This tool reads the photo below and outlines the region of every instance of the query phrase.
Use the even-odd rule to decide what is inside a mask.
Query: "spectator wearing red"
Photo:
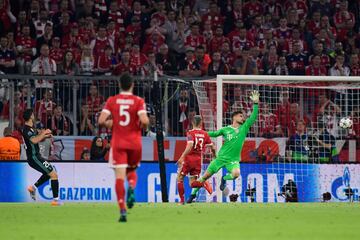
[[[359,58],[358,54],[354,53],[352,55],[351,53],[350,62],[351,76],[360,76],[360,69]]]
[[[249,19],[257,15],[262,15],[264,10],[263,7],[263,6],[259,1],[255,0],[251,0],[247,2],[243,5],[243,15],[245,19]]]
[[[278,120],[277,116],[271,112],[270,113],[269,104],[265,102],[260,109],[259,118],[258,116],[259,122],[259,131],[258,136],[261,137],[268,138],[281,137],[283,136],[283,132]]]
[[[132,34],[128,34],[123,38],[121,37],[117,39],[117,42],[115,42],[115,52],[118,58],[121,58],[121,54],[123,50],[131,51],[132,47],[134,43],[134,36]],[[137,45],[136,43],[135,45]]]
[[[143,47],[142,52],[145,54],[151,51],[152,52],[158,53],[161,45],[162,45],[165,43],[165,39],[163,35],[158,31],[154,31],[151,35],[147,40]]]
[[[330,67],[330,58],[325,52],[323,47],[323,43],[321,42],[317,42],[314,47],[313,55],[312,54],[309,58],[309,62],[311,62],[314,55],[319,55],[321,58],[321,66],[327,68],[325,69],[329,69]]]
[[[32,59],[36,54],[36,44],[35,40],[31,38],[30,33],[30,26],[25,24],[22,28],[22,34],[18,36],[16,40],[17,50],[18,55],[17,56],[17,60],[18,72],[21,74],[30,74],[31,70],[31,63]]]
[[[206,47],[206,44],[205,39],[200,33],[200,29],[198,24],[196,23],[195,23],[191,25],[191,31],[190,35],[186,37],[185,44],[186,47],[191,47],[196,48],[196,47],[201,45],[205,47]]]
[[[360,111],[358,106],[354,106],[352,111],[351,114],[351,118],[353,122],[352,131],[351,135],[355,137],[358,141],[357,143],[359,143],[360,137]]]
[[[309,119],[305,116],[302,119],[301,116],[300,111],[298,103],[291,103],[290,106],[289,112],[286,112],[285,115],[285,121],[286,125],[284,127],[282,124],[282,128],[286,127],[286,131],[288,136],[291,136],[296,133],[296,125],[298,121],[303,121],[307,127],[310,123]]]
[[[47,19],[49,19],[49,15],[47,10],[43,9],[42,9],[39,14],[39,19],[33,22],[36,30],[37,38],[39,38],[45,34],[46,34],[46,29],[45,29],[47,25],[50,25],[52,29],[53,25],[53,23],[52,22]]]
[[[305,66],[309,65],[308,64],[306,55],[301,51],[301,45],[299,41],[297,41],[293,43],[293,53],[287,56],[287,62],[289,69],[289,75],[304,75],[305,73]]]
[[[286,13],[290,8],[296,9],[300,20],[306,18],[308,12],[308,8],[306,4],[303,0],[288,0],[287,2],[286,0],[284,7]]]
[[[107,35],[106,27],[102,25],[102,26],[99,27],[98,32],[96,39],[92,40],[90,44],[91,49],[92,48],[95,59],[103,54],[104,54],[106,46],[110,46],[114,51],[114,44],[113,42]]]
[[[145,30],[146,37],[146,41],[148,41],[151,36],[154,32],[158,32],[162,35],[164,35],[168,34],[167,30],[161,26],[159,20],[156,18],[152,18],[150,22],[150,27]]]
[[[210,21],[211,25],[213,30],[217,29],[217,27],[222,27],[224,22],[224,18],[223,17],[220,13],[219,8],[216,2],[211,2],[210,5],[209,12],[206,14],[202,16],[202,23],[205,23],[206,21]]]
[[[265,31],[263,23],[263,17],[259,15],[257,16],[255,16],[252,22],[252,27],[250,28],[248,32],[251,34],[251,40],[252,38],[254,42],[258,42],[264,39],[264,31]]]
[[[157,19],[159,26],[161,26],[165,23],[166,17],[167,19],[166,5],[164,0],[160,0],[155,3],[156,12],[151,15],[151,19]]]
[[[322,16],[321,18],[319,31],[312,33],[315,35],[322,29],[324,29],[326,31],[327,35],[330,39],[335,40],[337,37],[337,31],[335,27],[331,26],[329,19],[330,18],[326,15]]]
[[[277,49],[279,45],[277,41],[273,37],[273,33],[272,29],[264,29],[264,38],[261,40],[257,42],[257,46],[259,46],[260,50],[263,54],[267,52],[271,46],[275,46],[276,50]]]
[[[112,21],[115,22],[116,28],[120,32],[125,32],[125,24],[126,10],[120,7],[122,6],[120,4],[119,6],[117,0],[112,0],[110,4],[108,15],[108,18],[107,16],[108,21]]]
[[[79,19],[79,34],[84,44],[90,44],[92,40],[96,38],[96,32],[94,27],[93,20],[91,17],[87,17],[84,21],[84,23],[82,24],[80,24],[81,20],[80,22],[81,19]]]
[[[114,21],[110,20],[107,25],[107,30],[108,38],[112,40],[114,44],[114,50],[115,48],[116,50],[115,45],[116,45],[115,43],[119,41],[118,39],[120,38],[124,38],[125,37],[125,33],[123,32],[119,32],[119,31],[116,27],[116,23]]]
[[[68,14],[71,19],[73,14],[71,10],[71,4],[70,6],[69,2],[74,2],[71,0],[72,1],[65,0],[61,0],[60,3],[58,11],[57,11],[53,14],[52,21],[53,22],[55,26],[59,24],[60,24],[63,19],[64,14]],[[49,10],[48,7],[47,9]],[[51,0],[53,1],[55,0]]]
[[[198,63],[200,65],[201,75],[205,75],[207,74],[208,66],[211,61],[209,54],[205,53],[205,48],[202,46],[197,46],[195,50],[195,59]]]
[[[140,20],[140,18],[138,15],[134,15],[131,19],[131,23],[127,26],[125,31],[127,35],[128,34],[134,35],[133,36],[133,43],[136,44],[140,45],[140,43],[142,32],[142,28]],[[135,2],[134,5],[135,7]]]
[[[179,76],[184,77],[198,77],[202,75],[201,67],[199,63],[195,60],[194,53],[194,48],[190,47],[187,47],[186,52],[185,58],[180,61],[179,64]]]
[[[285,18],[281,18],[279,22],[279,27],[276,29],[274,33],[274,37],[276,38],[280,45],[281,47],[284,44],[285,40],[290,38],[291,36],[291,30],[287,25],[287,19]]]
[[[94,14],[98,17],[96,18],[101,18],[105,16],[107,12],[107,7],[106,0],[94,0]]]
[[[138,74],[139,74],[142,67],[145,63],[147,60],[147,56],[144,54],[140,52],[140,48],[139,45],[134,44],[131,49],[130,55],[130,64],[134,66],[136,66],[136,68],[135,72]],[[148,51],[152,52],[151,50]]]
[[[121,74],[126,72],[130,74],[135,74],[136,72],[136,66],[131,64],[131,58],[130,51],[128,50],[124,50],[121,55],[121,61],[118,63],[113,71],[113,75],[121,75]]]
[[[28,14],[27,14],[30,20],[34,22],[34,21],[38,19],[40,14],[39,14],[41,6],[40,8],[40,2],[35,0],[36,1],[31,1],[29,11],[28,9]]]
[[[115,58],[112,53],[112,49],[111,46],[106,46],[105,48],[105,52],[98,58],[97,62],[96,67],[99,73],[103,73],[108,74],[106,73],[111,73],[114,68],[116,64],[116,62]]]
[[[105,100],[103,96],[98,93],[98,87],[95,85],[91,85],[89,88],[89,95],[83,101],[83,105],[87,105],[88,107],[89,118],[90,117],[95,117],[95,114],[100,111],[100,109]]]
[[[307,24],[307,29],[313,33],[317,33],[320,30],[321,26],[321,15],[320,11],[315,11],[317,12],[313,12],[312,15],[311,19]]]
[[[212,54],[212,56],[210,64],[208,66],[207,75],[210,76],[216,76],[219,74],[229,74],[230,72],[230,68],[222,61],[221,57],[221,53],[218,51],[214,51]]]
[[[210,40],[214,37],[214,31],[212,30],[212,26],[210,21],[208,20],[209,21],[205,21],[203,25],[203,29],[202,34],[204,37],[207,45],[209,45]]]
[[[65,49],[71,48],[72,49],[76,49],[80,50],[84,43],[83,37],[79,34],[79,27],[77,23],[72,23],[71,26],[70,34],[68,34],[62,38],[62,47]]]
[[[221,49],[222,61],[229,66],[230,70],[234,69],[233,68],[234,63],[236,59],[236,55],[231,51],[230,44],[229,42],[223,42]]]
[[[217,26],[215,30],[215,34],[210,41],[208,45],[208,52],[211,53],[220,49],[224,42],[230,42],[230,40],[223,35],[223,30],[222,26]]]
[[[16,19],[14,15],[12,13],[10,4],[8,0],[1,0],[0,3],[0,19],[2,23],[2,28],[0,28],[1,32],[6,32],[10,31],[13,23],[16,23]]]
[[[14,73],[15,71],[15,54],[13,50],[9,49],[9,42],[7,37],[1,37],[0,40],[0,71],[2,71],[4,73]]]
[[[312,64],[306,67],[305,71],[305,75],[310,76],[327,76],[327,69],[323,66],[321,64],[321,56],[319,55],[314,55],[312,58]]]
[[[65,49],[61,48],[60,39],[59,37],[54,37],[52,40],[52,45],[50,49],[49,57],[55,61],[57,65],[60,65],[62,62],[64,58],[64,50]]]
[[[353,28],[355,24],[355,19],[354,14],[348,11],[348,1],[341,1],[340,4],[338,11],[335,14],[333,20],[335,25],[337,29],[337,40],[341,41],[345,39],[347,32]]]
[[[241,27],[237,34],[235,35],[231,33],[230,34],[229,38],[231,42],[232,49],[234,52],[238,50],[241,50],[245,48],[249,48],[249,49],[255,45],[252,39],[249,38],[248,35],[247,31],[245,27]]]
[[[306,55],[308,51],[308,47],[306,41],[304,41],[301,37],[301,35],[299,29],[296,28],[292,30],[292,36],[290,39],[286,39],[285,42],[283,49],[283,53],[286,54],[293,54],[293,46],[296,41],[299,45],[300,44],[300,52]]]
[[[57,104],[53,101],[53,94],[52,90],[48,89],[44,92],[42,99],[37,101],[35,105],[35,107],[36,119],[40,121],[44,126],[46,125],[49,118],[51,118],[53,111],[53,110]]]
[[[278,63],[279,57],[277,53],[277,49],[275,45],[270,45],[269,50],[263,57],[262,60],[263,63],[262,64],[264,68],[264,73],[267,74],[271,75],[272,69],[276,67],[277,63]]]

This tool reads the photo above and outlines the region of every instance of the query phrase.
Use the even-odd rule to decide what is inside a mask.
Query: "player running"
[[[135,201],[134,190],[136,186],[137,179],[136,168],[139,166],[142,154],[141,127],[146,128],[149,123],[149,119],[147,115],[144,99],[137,96],[133,95],[134,82],[132,77],[128,74],[123,74],[120,78],[120,84],[121,90],[120,94],[110,97],[107,101],[99,117],[99,125],[108,128],[112,128],[112,136],[109,160],[110,167],[114,169],[116,179],[115,186],[120,212],[120,222],[127,222],[126,214],[127,210],[125,204],[125,187],[124,182],[126,177],[128,182],[127,197],[127,207],[132,208]]]
[[[193,129],[187,132],[187,144],[186,148],[179,159],[177,163],[179,167],[177,179],[177,184],[180,197],[180,203],[184,204],[184,185],[183,180],[186,175],[190,174],[189,185],[198,178],[201,172],[201,164],[202,162],[201,155],[204,149],[208,146],[212,147],[213,152],[215,153],[215,149],[213,144],[207,132],[201,129],[202,123],[202,119],[200,115],[196,115],[192,121]],[[190,203],[195,197],[200,188],[193,188],[189,199]],[[212,189],[209,183],[205,181],[204,186],[210,195],[212,193]]]
[[[232,125],[224,127],[217,131],[208,132],[209,136],[212,137],[224,136],[224,142],[219,152],[217,157],[210,163],[204,175],[200,177],[198,181],[194,181],[191,187],[204,187],[206,180],[210,178],[213,174],[217,173],[220,169],[225,167],[228,173],[222,177],[220,186],[220,190],[224,191],[226,184],[226,180],[233,180],[240,176],[240,156],[245,139],[247,134],[249,130],[256,120],[258,115],[258,104],[260,95],[259,95],[258,91],[253,91],[250,97],[254,104],[253,107],[253,111],[250,117],[245,121],[245,117],[243,113],[239,111],[232,113]]]
[[[50,179],[51,179],[51,187],[53,195],[53,200],[50,205],[56,206],[60,205],[58,196],[59,190],[59,185],[58,176],[53,166],[40,155],[40,151],[38,143],[41,142],[47,138],[52,138],[52,131],[48,129],[38,132],[34,127],[35,117],[32,109],[26,109],[23,114],[23,119],[25,120],[25,124],[22,133],[26,147],[26,152],[28,163],[32,168],[43,174],[37,181],[34,185],[28,187],[28,190],[32,199],[36,201],[36,190],[42,185]]]

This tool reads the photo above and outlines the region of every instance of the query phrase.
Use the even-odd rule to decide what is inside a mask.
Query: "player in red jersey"
[[[149,123],[149,119],[147,115],[144,99],[137,96],[133,95],[134,82],[132,77],[127,74],[123,74],[120,78],[120,84],[121,90],[120,94],[110,97],[107,101],[104,108],[101,113],[98,121],[100,126],[104,126],[107,128],[112,129],[112,136],[109,160],[110,167],[114,169],[116,179],[115,186],[120,212],[120,222],[127,222],[126,213],[127,209],[125,205],[125,189],[124,182],[126,177],[128,182],[127,197],[127,207],[132,208],[135,201],[134,190],[137,180],[136,168],[139,166],[142,154],[141,127],[146,128]]]
[[[186,148],[179,159],[177,163],[179,167],[178,175],[177,180],[178,189],[180,197],[180,202],[184,205],[184,185],[183,180],[186,175],[190,174],[190,184],[198,178],[201,172],[201,166],[202,162],[201,155],[204,149],[208,146],[212,147],[213,152],[215,155],[215,149],[213,144],[207,132],[201,129],[202,124],[202,120],[201,116],[197,115],[193,118],[192,125],[193,123],[193,128],[187,132],[187,144]],[[188,201],[189,204],[194,200],[199,189],[200,188],[193,188],[192,191],[191,196]],[[212,191],[211,185],[205,182],[204,187],[211,195]]]

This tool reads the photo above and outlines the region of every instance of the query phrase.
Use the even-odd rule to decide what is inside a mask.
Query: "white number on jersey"
[[[130,115],[128,111],[128,109],[131,107],[128,105],[120,105],[119,111],[120,117],[125,117],[125,120],[123,121],[119,121],[120,126],[127,126],[130,122]]]
[[[201,151],[203,149],[204,139],[205,138],[200,138],[196,137],[195,140],[194,150],[195,149],[199,148],[198,147],[198,145]]]

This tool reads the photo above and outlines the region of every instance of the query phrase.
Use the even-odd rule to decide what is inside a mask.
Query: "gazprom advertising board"
[[[359,200],[360,178],[360,164],[329,165],[307,164],[282,164],[241,164],[241,175],[236,181],[228,181],[226,191],[222,198],[218,198],[218,194],[214,193],[210,196],[205,194],[204,190],[200,190],[198,201],[229,201],[229,196],[233,194],[239,195],[237,202],[250,202],[251,198],[247,193],[249,189],[255,189],[253,196],[254,202],[285,202],[284,197],[280,195],[282,186],[290,179],[294,181],[297,187],[299,202],[314,202],[321,201],[322,194],[327,192],[331,194],[331,201],[350,201],[346,193],[348,189],[352,189],[352,196],[355,201]],[[79,201],[84,202],[108,202],[117,201],[114,189],[114,172],[104,163],[58,163],[53,163],[58,172],[60,183],[60,198],[65,202]],[[0,162],[0,202],[30,202],[31,200],[26,189],[27,185],[33,184],[40,177],[39,173],[29,167],[26,162]],[[136,199],[140,202],[161,202],[161,191],[159,167],[157,163],[148,163],[143,163],[138,170],[138,181],[136,191]],[[166,163],[168,192],[170,202],[178,202],[179,198],[176,181],[177,167],[174,163]],[[50,184],[46,183],[38,189],[38,201],[49,201],[52,197]],[[219,189],[214,178],[209,180],[215,189]],[[190,190],[185,180],[186,194],[189,197]]]

